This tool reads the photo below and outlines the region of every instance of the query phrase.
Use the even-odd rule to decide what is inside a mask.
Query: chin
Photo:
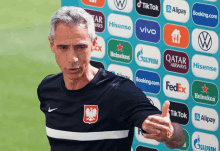
[[[81,70],[77,73],[68,73],[65,75],[69,78],[68,79],[74,80],[78,79],[83,76],[83,72],[84,74],[83,70],[84,71],[83,69]]]

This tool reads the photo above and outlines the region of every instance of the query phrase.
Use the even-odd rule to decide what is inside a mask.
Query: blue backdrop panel
[[[171,121],[180,123],[184,129],[186,138],[186,142],[180,150],[208,150],[219,151],[219,145],[220,134],[219,125],[219,115],[220,111],[219,94],[220,81],[219,74],[219,63],[220,59],[219,44],[219,36],[220,31],[219,24],[219,14],[220,0],[62,0],[61,6],[77,6],[83,8],[94,17],[99,46],[92,54],[92,65],[99,67],[104,66],[105,69],[119,75],[133,80],[136,84],[146,95],[154,105],[161,109],[163,103],[167,100],[171,101],[170,110]],[[139,128],[135,128],[135,133],[133,141],[132,150],[141,151],[157,151],[172,150],[167,148],[164,144],[156,141],[143,138],[142,133]]]

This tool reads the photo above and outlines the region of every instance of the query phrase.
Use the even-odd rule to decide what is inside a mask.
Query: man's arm
[[[173,149],[182,147],[185,142],[185,137],[182,126],[180,124],[176,123],[171,123],[169,112],[169,107],[170,103],[169,101],[165,101],[164,105],[163,103],[162,113],[161,115],[157,114],[148,116],[146,120],[142,123],[142,129],[149,133],[144,135],[145,138],[157,140],[159,142],[163,142],[168,148]]]

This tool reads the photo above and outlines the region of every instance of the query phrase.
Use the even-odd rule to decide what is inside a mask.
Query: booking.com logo
[[[142,91],[155,94],[158,94],[160,90],[160,78],[158,74],[154,72],[146,71],[142,70],[138,70],[136,73],[135,78],[137,88],[138,86]]]
[[[212,27],[216,27],[218,24],[218,11],[216,7],[212,5],[210,5],[199,3],[195,3],[192,8],[192,17],[195,24],[200,25]]]

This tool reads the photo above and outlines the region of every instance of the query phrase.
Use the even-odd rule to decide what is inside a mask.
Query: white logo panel
[[[204,0],[207,1],[216,2],[218,0]]]
[[[158,145],[161,143],[157,141],[152,139],[148,139],[144,137],[142,132],[140,128],[136,127],[135,128],[135,133],[136,139],[140,142],[149,144]]]
[[[133,75],[132,70],[128,67],[114,64],[110,64],[108,68],[108,71],[112,72],[117,75],[120,76],[130,79],[132,82],[133,80]]]
[[[189,84],[187,80],[188,79],[184,79],[186,78],[170,75],[166,75],[163,80],[163,90],[166,96],[173,98],[184,100],[188,99],[189,95]]]
[[[197,54],[192,57],[192,71],[194,75],[198,77],[210,79],[215,80],[218,76],[219,70],[219,66],[217,60],[213,57],[212,57],[201,55],[200,55]]]
[[[219,143],[217,137],[215,135],[199,132],[197,132],[197,131],[193,133],[192,138],[192,147],[194,151],[208,150],[211,151],[219,151]]]
[[[113,13],[109,15],[108,18],[107,24],[109,33],[114,36],[126,38],[130,38],[132,36],[133,32],[133,23],[130,17],[128,16],[116,14],[114,14]]]
[[[189,15],[190,11],[189,10],[189,6],[187,2],[188,1],[182,0],[164,0],[163,7],[163,11],[164,15],[167,20],[175,21],[185,23],[189,20]]]
[[[97,36],[97,46],[95,48],[93,52],[91,52],[91,56],[93,57],[100,58],[100,59],[104,57],[105,55],[105,43],[104,39],[100,36]]]
[[[132,11],[133,5],[133,0],[108,0],[108,5],[111,10],[119,11],[121,12],[130,13]]]
[[[157,97],[146,96],[150,101],[152,105],[156,106],[160,111],[161,109],[161,104],[159,100],[160,99],[155,98]]]
[[[218,51],[219,45],[219,39],[217,34],[213,31],[205,30],[196,28],[196,29],[193,30],[192,35],[192,45],[195,50],[201,52],[209,53],[214,54]]]
[[[196,128],[208,130],[212,131],[216,131],[218,129],[219,123],[219,119],[218,114],[214,109],[203,107],[198,106],[194,106],[192,110],[192,122],[193,124]]]
[[[136,62],[139,66],[146,67],[150,68],[157,69],[160,67],[161,63],[161,55],[160,51],[157,47],[153,46],[146,45],[140,44],[138,44],[135,49],[135,58]]]

